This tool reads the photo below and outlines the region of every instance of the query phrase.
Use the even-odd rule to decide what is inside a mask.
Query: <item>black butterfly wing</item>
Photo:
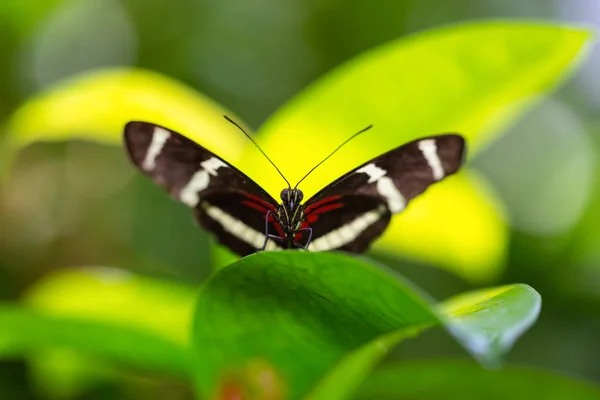
[[[432,184],[457,172],[463,161],[465,142],[461,136],[454,134],[446,134],[419,139],[401,146],[369,161],[342,176],[316,194],[305,203],[303,228],[312,228],[312,238],[308,249],[315,251],[338,249],[359,253],[365,251],[373,240],[383,233],[389,223],[391,215],[403,211],[412,199],[422,193]]]
[[[376,197],[364,195],[344,194],[331,193],[328,197],[324,197],[321,201],[315,202],[309,201],[305,210],[304,219],[301,228],[310,228],[312,232],[312,238],[307,250],[316,251],[322,251],[338,249],[356,253],[360,253],[366,250],[371,242],[384,231],[390,220],[391,214],[385,203]],[[299,241],[304,244],[307,239],[307,235],[303,234]]]
[[[194,209],[194,213],[200,224],[215,235],[218,241],[242,256],[252,253],[263,246],[265,235],[265,220],[267,211],[276,212],[278,203],[265,191],[242,172],[213,153],[187,138],[171,130],[151,123],[134,121],[125,125],[124,138],[125,144],[129,157],[139,170],[169,192],[172,197]],[[281,232],[281,227],[271,218],[269,225],[269,232]],[[266,249],[278,249],[276,242],[269,241]]]

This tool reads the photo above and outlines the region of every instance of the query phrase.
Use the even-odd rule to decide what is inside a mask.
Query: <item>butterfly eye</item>
[[[283,189],[281,192],[280,196],[282,201],[287,201],[289,198],[289,190],[287,189]]]
[[[296,202],[298,202],[298,203],[302,201],[303,197],[303,192],[301,190],[297,189],[296,192]]]

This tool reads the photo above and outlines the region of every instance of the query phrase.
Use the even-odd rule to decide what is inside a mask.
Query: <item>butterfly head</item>
[[[303,192],[299,189],[286,189],[288,188],[282,190],[280,195],[282,202],[288,205],[292,211],[303,199]]]
[[[303,206],[300,204],[303,199],[303,194],[301,190],[288,188],[283,190],[280,195],[282,201],[278,210],[278,219],[284,231],[291,237],[293,237],[295,233],[299,228],[303,218]]]

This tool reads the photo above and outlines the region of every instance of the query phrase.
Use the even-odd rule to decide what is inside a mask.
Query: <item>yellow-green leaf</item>
[[[194,291],[188,287],[183,285],[134,275],[124,270],[103,267],[59,271],[41,281],[30,289],[24,300],[29,307],[46,315],[72,318],[83,320],[106,323],[145,330],[185,348],[189,340],[194,302]]]
[[[223,119],[223,114],[228,112],[216,103],[176,81],[153,72],[135,69],[115,69],[86,74],[62,83],[32,98],[14,113],[5,128],[6,132],[4,147],[4,157],[0,158],[0,172],[14,151],[36,141],[52,141],[74,139],[86,139],[110,144],[121,145],[123,128],[126,122],[133,120],[144,120],[167,126],[188,136],[228,159],[236,159],[248,141],[238,131]]]
[[[590,41],[591,32],[575,27],[536,23],[492,21],[461,24],[425,32],[397,40],[361,54],[318,80],[275,113],[259,131],[261,143],[290,181],[295,182],[349,135],[370,124],[375,127],[349,144],[301,185],[309,196],[324,185],[366,160],[418,137],[451,131],[461,132],[467,139],[470,159],[489,143],[537,98],[563,80],[581,58]],[[461,178],[448,179],[413,203],[403,215],[395,218],[382,239],[375,243],[376,250],[406,255],[451,269],[466,278],[475,280],[495,275],[504,260],[507,233],[501,210],[483,188],[480,181],[465,173]],[[275,195],[281,189],[282,181],[275,171],[254,165],[255,154],[251,151],[240,164]]]

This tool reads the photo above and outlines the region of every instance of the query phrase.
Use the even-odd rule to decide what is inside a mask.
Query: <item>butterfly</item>
[[[307,174],[293,188],[273,163],[269,160],[286,181],[287,187],[281,190],[279,202],[241,171],[215,154],[177,132],[149,122],[133,121],[126,124],[124,131],[124,142],[130,160],[140,171],[169,192],[172,197],[192,208],[196,219],[200,225],[213,234],[220,243],[241,257],[262,250],[274,250],[300,248],[312,251],[342,250],[355,253],[364,252],[376,238],[384,232],[393,215],[402,212],[413,198],[422,193],[431,185],[457,172],[463,162],[465,150],[465,139],[458,134],[444,134],[418,139],[396,148],[366,162],[335,180],[304,202],[303,192],[297,188],[299,183],[347,142],[370,128],[363,129],[344,142]],[[259,149],[268,158],[252,138],[236,123],[225,117],[230,122],[237,126]]]

